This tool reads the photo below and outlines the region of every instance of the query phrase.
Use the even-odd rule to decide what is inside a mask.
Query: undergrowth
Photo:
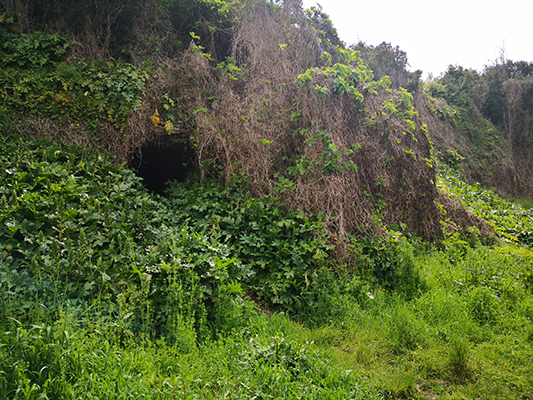
[[[472,153],[486,172],[500,171],[510,194],[528,188],[527,169],[506,169],[493,157],[503,151],[500,125],[490,125],[463,89],[483,89],[482,76],[452,67],[441,80],[426,85],[425,106],[416,110],[418,82],[411,82],[412,94],[380,72],[378,80],[360,51],[348,50],[319,6],[304,13],[298,1],[244,2],[181,0],[134,2],[123,7],[117,2],[91,2],[78,9],[61,0],[46,11],[38,0],[3,1],[0,17],[0,231],[0,399],[66,398],[399,399],[532,399],[533,387],[533,284],[532,219],[530,203],[520,207],[477,185],[468,186],[445,169],[438,185],[431,137],[440,120],[443,136],[449,124],[491,154]],[[116,164],[129,160],[138,149],[158,135],[172,135],[194,147],[200,179],[170,185],[166,199],[147,192],[134,172]],[[527,152],[526,132],[515,130],[530,121],[524,96],[507,115],[509,150]],[[457,173],[469,152],[447,145],[437,155]],[[505,109],[501,90],[475,100],[498,100],[489,111],[493,120]],[[530,82],[510,80],[502,89],[528,95]],[[82,144],[86,148],[61,146],[49,140],[27,141],[12,133]],[[501,240],[485,241],[483,218]],[[129,33],[113,40],[111,30],[118,26]],[[506,64],[527,73],[530,64]],[[433,117],[428,128],[419,111]],[[445,196],[459,200],[467,211]],[[111,52],[123,59],[108,59]]]
[[[419,241],[401,226],[383,239],[351,238],[348,257],[333,262],[329,252],[334,239],[323,234],[320,219],[284,211],[274,198],[259,199],[230,187],[173,183],[168,199],[148,194],[132,172],[111,163],[107,156],[55,145],[47,141],[27,141],[4,135],[0,149],[1,242],[0,263],[1,308],[0,319],[0,398],[157,398],[173,396],[187,398],[444,398],[528,398],[532,392],[533,298],[533,254],[526,243],[504,243],[488,246],[450,233],[439,248]],[[286,302],[273,302],[281,293]],[[465,205],[472,205],[471,197],[466,196]]]
[[[266,316],[258,313],[253,303],[246,301],[241,281],[260,294],[275,295],[275,278],[259,292],[259,279],[247,280],[253,271],[282,270],[273,263],[282,260],[279,255],[265,254],[262,267],[251,262],[244,263],[229,254],[247,255],[219,242],[216,232],[196,232],[190,227],[201,224],[200,216],[184,220],[185,206],[181,213],[174,213],[165,200],[148,194],[131,171],[112,164],[109,158],[79,149],[56,146],[48,141],[25,141],[16,137],[3,136],[1,149],[1,238],[0,281],[3,303],[1,318],[2,346],[0,390],[5,398],[36,398],[40,396],[69,398],[92,397],[134,398],[193,393],[203,398],[270,396],[286,398],[340,398],[365,396],[355,374],[343,370],[331,371],[326,358],[305,340],[285,338],[285,332],[271,329]],[[297,214],[283,218],[279,210],[269,209],[268,200],[256,207],[250,199],[252,214],[245,217],[280,216],[269,229],[276,225],[287,235],[293,235],[307,263],[327,248],[324,239],[316,241],[312,236],[317,224]],[[224,366],[225,382],[199,383]],[[294,303],[280,304],[289,312],[302,293],[294,291]],[[234,232],[245,243],[244,232]],[[290,266],[302,267],[308,265],[301,261]],[[293,285],[291,289],[306,292],[301,286]]]
[[[477,216],[489,223],[494,228],[496,233],[506,241],[528,247],[533,246],[533,211],[531,207],[527,207],[528,202],[524,200],[523,205],[519,202],[514,202],[504,199],[499,196],[492,190],[483,188],[480,184],[470,185],[463,182],[454,174],[450,171],[440,177],[439,184],[441,190],[454,197],[465,205]]]

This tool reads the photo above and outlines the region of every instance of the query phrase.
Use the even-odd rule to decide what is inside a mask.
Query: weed
[[[392,308],[390,317],[387,322],[388,324],[388,335],[387,335],[392,351],[399,353],[420,348],[425,344],[425,338],[423,333],[423,329],[419,326],[419,323],[413,313],[404,305],[399,302]]]
[[[463,340],[459,338],[454,338],[450,343],[449,347],[448,360],[448,365],[450,369],[450,373],[452,374],[452,379],[456,379],[460,381],[464,381],[470,377],[472,372],[469,364],[470,350],[468,343]]]
[[[295,312],[315,303],[320,290],[315,282],[323,271],[320,267],[324,262],[331,247],[327,242],[327,236],[322,233],[323,224],[320,219],[314,221],[300,213],[285,213],[276,206],[276,199],[265,198],[258,199],[247,196],[239,196],[237,187],[224,188],[210,182],[199,187],[193,182],[182,184],[175,182],[169,188],[169,198],[177,217],[185,221],[191,221],[191,226],[196,230],[228,245],[232,250],[232,254],[243,262],[250,271],[244,278],[246,284],[266,305]]]
[[[413,262],[410,246],[404,237],[400,243],[392,237],[388,240],[369,238],[364,238],[360,239],[353,237],[348,248],[356,260],[357,265],[356,268],[358,274],[370,281],[374,280],[382,287],[408,299],[418,296],[420,292],[424,290],[425,284],[418,271],[416,266]]]
[[[476,287],[469,291],[467,298],[467,306],[470,313],[474,320],[481,324],[497,324],[499,316],[499,298],[498,300],[492,291],[485,287]]]

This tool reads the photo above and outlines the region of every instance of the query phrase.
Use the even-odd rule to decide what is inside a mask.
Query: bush
[[[447,175],[440,178],[438,185],[448,194],[454,197],[473,212],[476,216],[481,218],[493,227],[497,235],[508,242],[516,243],[525,248],[530,247],[533,242],[533,210],[525,208],[517,204],[502,198],[492,190],[483,188],[480,184],[470,185],[464,183],[452,173],[448,173]]]
[[[2,317],[26,318],[33,313],[35,304],[44,304],[53,314],[73,299],[91,304],[96,301],[105,301],[108,312],[116,316],[133,330],[148,329],[147,334],[165,334],[176,314],[181,315],[198,330],[200,339],[208,336],[208,323],[212,333],[229,331],[235,323],[228,316],[229,310],[237,317],[240,306],[237,300],[242,293],[238,282],[246,272],[239,261],[230,257],[228,248],[212,238],[195,233],[172,218],[172,214],[161,199],[149,194],[132,171],[113,164],[109,156],[56,145],[46,140],[24,141],[15,137],[1,136],[0,141],[0,281],[1,291],[8,301]]]
[[[399,241],[393,234],[387,239],[368,237],[358,238],[352,237],[351,242],[348,248],[355,258],[356,267],[355,272],[366,279],[376,283],[389,292],[393,292],[407,299],[412,299],[425,289],[425,282],[421,277],[413,260],[410,251],[410,245],[405,237],[400,237]]]
[[[195,230],[227,245],[231,250],[231,254],[241,260],[251,272],[245,279],[246,284],[257,297],[267,306],[294,312],[311,304],[317,298],[317,289],[313,283],[316,279],[331,247],[327,242],[328,237],[322,233],[323,223],[318,219],[311,219],[298,212],[284,212],[276,206],[276,199],[268,198],[253,198],[240,188],[232,186],[225,188],[208,181],[201,186],[191,181],[183,184],[175,182],[171,185],[168,192],[170,203],[177,218],[189,224]]]
[[[128,64],[111,61],[107,62],[79,60],[67,63],[65,57],[68,47],[66,40],[58,36],[39,33],[19,36],[3,34],[0,38],[3,43],[1,50],[4,57],[1,63],[0,82],[5,91],[0,98],[0,110],[4,111],[6,119],[18,125],[26,116],[42,118],[46,117],[61,125],[71,122],[77,123],[73,128],[78,130],[86,126],[94,133],[98,133],[99,122],[108,122],[119,131],[124,130],[132,110],[138,107],[149,75],[147,71]]]

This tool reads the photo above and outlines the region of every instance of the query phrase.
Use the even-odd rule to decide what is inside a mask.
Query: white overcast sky
[[[320,4],[324,12],[328,14],[343,41],[348,45],[362,41],[369,45],[376,46],[385,41],[406,51],[411,72],[420,69],[424,71],[424,77],[431,73],[436,77],[447,70],[448,65],[457,65],[482,72],[485,65],[491,65],[500,55],[501,49],[505,49],[505,56],[507,60],[533,62],[533,0],[450,0],[440,1],[418,0],[303,0],[304,9]]]

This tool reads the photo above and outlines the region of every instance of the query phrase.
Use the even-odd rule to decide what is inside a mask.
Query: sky
[[[440,1],[418,0],[303,0],[304,9],[320,4],[324,12],[329,15],[341,39],[348,45],[362,41],[369,45],[377,46],[384,41],[406,52],[411,72],[420,69],[424,71],[423,78],[427,79],[430,73],[434,78],[446,71],[449,65],[460,66],[482,72],[485,65],[493,65],[503,53],[506,60],[533,62],[533,0],[527,0],[452,0]]]

